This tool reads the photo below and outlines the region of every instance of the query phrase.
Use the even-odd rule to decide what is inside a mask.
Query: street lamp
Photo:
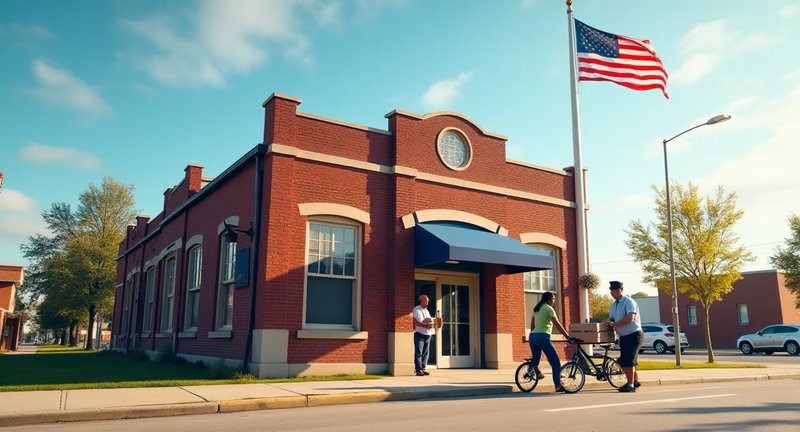
[[[678,299],[676,285],[673,246],[673,238],[671,212],[670,185],[669,177],[667,151],[667,143],[688,132],[703,126],[717,124],[729,120],[732,116],[721,114],[711,118],[706,122],[695,126],[684,131],[668,139],[663,140],[664,160],[665,172],[668,230],[668,242],[670,273],[671,286],[672,290],[672,308],[674,337],[675,359],[676,368],[681,366],[680,331],[678,308]]]

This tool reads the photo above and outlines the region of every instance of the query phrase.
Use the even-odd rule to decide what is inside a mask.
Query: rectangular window
[[[232,326],[234,291],[234,286],[236,262],[236,251],[237,243],[229,240],[224,232],[221,237],[221,249],[220,254],[221,258],[220,267],[220,284],[218,292],[216,315],[217,315],[217,329],[230,329]]]
[[[200,288],[201,284],[202,254],[202,247],[194,247],[189,251],[188,258],[187,293],[186,300],[185,321],[184,329],[196,329],[198,321],[199,313]]]
[[[748,310],[746,304],[738,304],[736,305],[737,309],[738,320],[739,324],[745,325],[749,324]]]
[[[555,296],[555,301],[554,308],[559,319],[561,321],[562,311],[561,301],[557,288],[560,284],[560,276],[557,271],[559,264],[557,249],[552,248],[545,245],[536,245],[528,244],[528,246],[533,248],[542,253],[553,257],[554,270],[543,270],[523,273],[523,289],[525,298],[526,322],[525,320],[526,334],[532,330],[529,327],[534,313],[533,309],[541,299],[543,293],[548,292],[552,292]],[[554,327],[554,332],[559,332]]]
[[[162,297],[160,331],[163,333],[172,330],[172,321],[174,304],[173,304],[175,285],[176,259],[174,255],[173,257],[168,258],[165,265],[163,286]]]
[[[153,299],[155,286],[155,276],[156,274],[155,267],[151,267],[147,270],[146,279],[146,285],[145,302],[143,314],[143,324],[142,333],[148,333],[151,331],[152,325]]]
[[[357,246],[360,233],[358,227],[338,224],[314,221],[309,222],[307,252],[305,321],[307,325],[347,329],[356,328],[357,304],[357,259]]]
[[[131,297],[133,290],[133,279],[132,277],[127,280],[123,290],[123,303],[122,318],[120,334],[122,335],[126,335],[128,334],[130,311]]]
[[[692,305],[688,305],[690,306],[687,306],[687,313],[688,317],[687,322],[688,325],[697,325],[697,323],[696,306]]]

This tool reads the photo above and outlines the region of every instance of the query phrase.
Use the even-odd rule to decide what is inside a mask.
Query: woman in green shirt
[[[543,379],[544,375],[539,371],[538,366],[543,351],[551,366],[555,391],[560,392],[564,391],[560,381],[560,360],[553,344],[550,338],[554,324],[564,337],[569,338],[568,334],[558,319],[553,306],[555,301],[553,293],[546,292],[534,308],[534,313],[531,322],[531,333],[529,336],[529,342],[532,354],[532,362],[536,370],[538,379]]]

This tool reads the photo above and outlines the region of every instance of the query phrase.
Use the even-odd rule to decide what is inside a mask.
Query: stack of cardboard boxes
[[[601,343],[613,343],[616,339],[615,331],[601,323],[571,323],[570,328],[570,336],[579,339],[585,343],[592,343],[596,344]]]

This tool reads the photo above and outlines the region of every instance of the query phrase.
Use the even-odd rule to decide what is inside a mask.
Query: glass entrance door
[[[418,270],[416,274],[414,298],[416,305],[419,295],[424,294],[430,298],[428,309],[431,315],[442,318],[442,328],[438,329],[431,341],[429,364],[436,368],[470,368],[476,365],[478,341],[478,316],[477,275],[472,277],[467,274],[453,274]]]

